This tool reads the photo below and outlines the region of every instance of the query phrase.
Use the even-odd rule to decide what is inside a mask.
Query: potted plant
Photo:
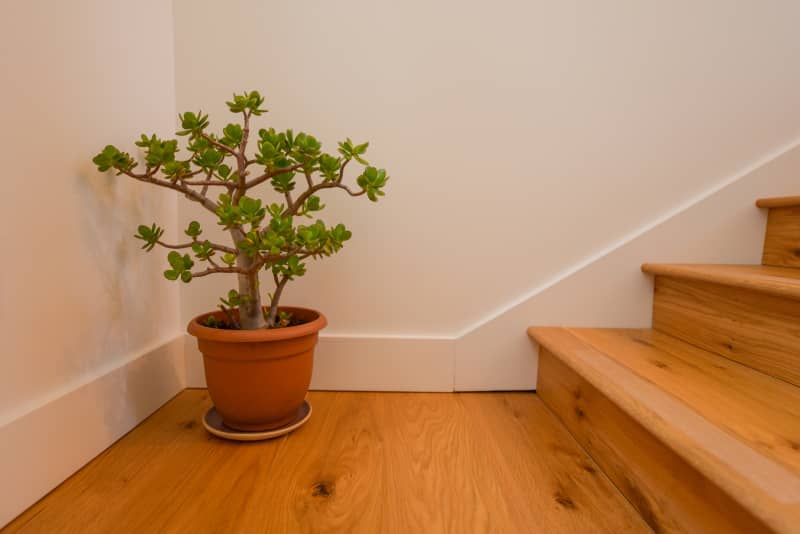
[[[355,144],[349,139],[339,143],[337,156],[323,152],[320,142],[310,134],[261,128],[251,141],[251,119],[268,111],[261,107],[265,99],[256,91],[237,94],[226,105],[241,120],[225,125],[220,136],[210,132],[207,114],[188,112],[179,115],[182,130],[176,134],[187,139],[185,155],[181,158],[177,140],[143,135],[135,144],[143,150],[143,170],[134,157],[109,144],[93,160],[100,172],[112,170],[145,183],[171,189],[216,215],[217,223],[230,234],[230,243],[223,244],[204,239],[200,222],[192,221],[185,230],[187,241],[173,244],[162,241],[163,229],[155,224],[139,226],[136,237],[144,242],[143,249],[149,252],[158,246],[168,249],[166,279],[187,283],[199,277],[223,273],[237,276],[238,286],[221,299],[220,309],[193,318],[187,331],[196,337],[203,356],[209,394],[225,425],[239,431],[262,431],[278,428],[292,421],[303,403],[311,377],[313,352],[319,332],[327,323],[324,314],[310,309],[279,306],[286,283],[306,274],[306,260],[330,256],[339,251],[352,234],[342,224],[328,225],[314,216],[324,208],[319,194],[328,189],[341,190],[354,197],[364,196],[377,202],[388,179],[386,171],[369,165],[363,158],[369,143]],[[345,182],[345,170],[354,163],[360,165],[355,187]],[[268,294],[268,305],[262,306],[262,274],[275,285]],[[270,202],[256,195],[258,186],[268,186],[274,198]],[[314,220],[300,225],[302,219]]]

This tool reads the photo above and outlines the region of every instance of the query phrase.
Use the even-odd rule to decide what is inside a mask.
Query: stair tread
[[[666,334],[650,329],[569,329],[575,336],[606,354],[690,406],[710,421],[736,435],[764,454],[786,465],[800,475],[800,389],[743,365],[686,343]]]
[[[780,267],[764,265],[689,264],[668,264],[646,263],[641,266],[642,271],[648,274],[708,282],[747,289],[787,298],[800,300],[800,269],[788,267]]]
[[[800,389],[720,356],[703,350],[652,329],[596,329],[530,328],[530,335],[721,488],[778,531],[790,531],[800,523]]]
[[[761,198],[756,201],[756,205],[761,208],[776,208],[800,206],[800,196],[784,196],[782,197],[777,197]]]

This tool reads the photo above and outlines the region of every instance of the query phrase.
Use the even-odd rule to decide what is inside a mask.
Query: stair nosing
[[[779,208],[800,206],[800,196],[784,196],[782,197],[771,197],[761,198],[756,201],[756,206],[760,208]]]
[[[779,506],[797,506],[800,502],[800,478],[787,467],[766,456],[707,419],[686,403],[642,377],[601,350],[579,338],[568,328],[551,327],[547,328],[531,328],[527,331],[531,337],[549,350],[616,405],[655,436],[666,446],[674,451],[687,462],[766,523],[781,531],[791,531],[791,524],[785,521],[786,512]],[[703,426],[729,447],[753,459],[769,472],[783,477],[788,485],[792,499],[788,501],[776,496],[774,490],[762,480],[757,480],[749,473],[730,461],[730,457],[719,457],[719,446],[710,446],[704,432],[697,433],[697,425]],[[665,414],[632,393],[622,383],[606,373],[610,367],[625,375],[628,381],[654,393],[661,402],[688,415],[688,419],[675,422],[665,418]],[[559,343],[547,339],[549,330],[558,330],[594,354],[592,358],[580,355],[572,356],[568,350],[559,348]],[[741,491],[743,486],[759,490],[769,504],[764,506],[765,499],[754,501],[750,491]],[[689,420],[694,426],[694,430],[684,428]],[[705,461],[697,456],[712,458],[714,462]],[[772,484],[776,478],[767,476]]]
[[[743,289],[794,300],[800,300],[800,279],[789,276],[781,276],[781,273],[788,275],[800,275],[800,269],[789,267],[783,267],[759,265],[731,264],[681,264],[659,263],[645,263],[640,266],[643,272],[652,275],[678,279],[699,281]],[[734,269],[750,268],[751,272],[743,273]]]

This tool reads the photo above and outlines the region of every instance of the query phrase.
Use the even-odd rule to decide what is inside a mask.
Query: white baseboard
[[[395,338],[321,337],[316,353],[311,388],[321,390],[416,391],[453,391],[454,340],[427,338]]]
[[[6,524],[107,448],[185,387],[183,336],[179,336],[137,357],[125,361],[112,370],[43,405],[32,410],[0,427],[0,472],[3,478],[2,485],[6,490],[0,503],[0,527]]]
[[[411,391],[453,391],[454,355],[455,341],[450,339],[382,337],[355,337],[321,336],[315,354],[311,390]],[[187,335],[185,341],[187,387],[206,387],[201,355],[194,338]]]

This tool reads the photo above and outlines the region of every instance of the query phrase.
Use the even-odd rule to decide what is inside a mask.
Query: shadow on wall
[[[139,348],[140,340],[163,338],[163,320],[174,325],[175,319],[164,306],[153,306],[151,300],[142,296],[163,295],[165,291],[177,291],[177,287],[171,286],[161,276],[163,258],[156,254],[148,254],[141,250],[133,236],[139,223],[152,222],[170,214],[165,208],[165,194],[109,174],[101,174],[88,162],[81,164],[73,180],[73,189],[77,209],[76,222],[83,246],[80,252],[92,270],[93,310],[87,310],[89,314],[97,315],[105,326],[101,331],[90,330],[87,334],[95,337],[96,354],[101,358],[112,358]],[[83,358],[75,358],[70,360],[85,369],[92,369],[92,363]],[[174,221],[166,221],[168,226],[174,226]]]
[[[151,276],[143,277],[138,274],[143,271],[158,272],[152,264],[157,255],[147,255],[139,249],[133,236],[137,225],[153,218],[153,211],[158,211],[162,199],[157,192],[109,173],[99,173],[89,162],[81,165],[74,179],[76,197],[81,202],[79,216],[80,231],[87,245],[85,252],[97,270],[95,282],[100,288],[107,327],[101,334],[99,354],[111,358],[122,350],[132,350],[141,339],[153,339],[153,334],[145,331],[151,303],[140,297],[151,293],[148,286],[153,285]],[[120,367],[113,375],[111,386],[101,405],[108,441],[119,438],[119,429],[134,427],[166,401],[164,391],[174,391],[184,385],[183,356],[175,357],[167,353],[176,351],[173,340]],[[165,280],[157,277],[155,284],[168,284]],[[162,360],[176,364],[167,367]],[[159,372],[154,375],[153,368],[158,368]]]
[[[101,174],[88,165],[83,165],[74,179],[76,196],[82,202],[79,220],[80,230],[85,242],[91,245],[84,250],[98,269],[99,278],[95,281],[102,286],[108,299],[109,320],[114,324],[118,324],[122,316],[122,308],[128,297],[132,296],[130,291],[126,292],[124,278],[119,275],[125,271],[130,261],[131,230],[128,221],[142,218],[142,188],[126,188],[119,182],[119,178],[108,173]]]

